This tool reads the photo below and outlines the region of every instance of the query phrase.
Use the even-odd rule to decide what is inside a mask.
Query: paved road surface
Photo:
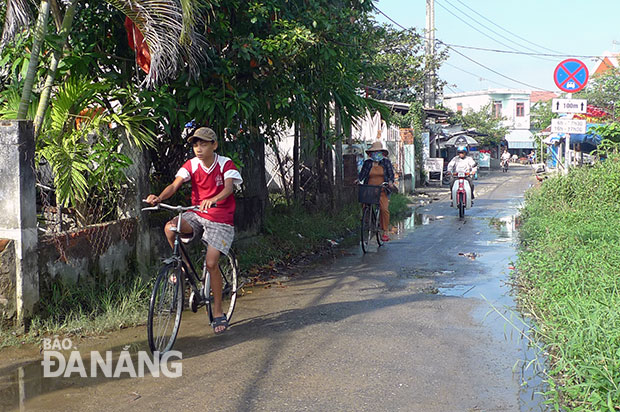
[[[0,368],[0,407],[18,408],[20,396],[25,410],[110,411],[120,410],[236,411],[537,411],[539,401],[521,388],[519,373],[513,373],[513,365],[525,356],[521,347],[506,337],[512,334],[497,315],[485,316],[493,304],[500,306],[508,301],[499,282],[505,277],[514,253],[514,214],[527,187],[535,182],[529,169],[513,167],[506,175],[498,172],[483,175],[476,185],[477,200],[462,222],[456,216],[456,210],[448,208],[447,191],[433,191],[439,200],[418,209],[419,213],[400,225],[400,233],[384,247],[363,256],[357,247],[341,257],[314,264],[281,286],[257,287],[239,300],[232,329],[217,338],[208,327],[204,313],[185,312],[176,349],[183,353],[182,378],[104,379],[42,379],[39,363],[24,364],[18,374],[13,366]],[[106,338],[81,342],[77,348],[83,351],[112,349],[116,353],[129,344],[132,352],[146,347],[144,327],[121,331]],[[5,360],[18,352],[10,350],[3,355]],[[475,260],[458,253],[477,253]]]

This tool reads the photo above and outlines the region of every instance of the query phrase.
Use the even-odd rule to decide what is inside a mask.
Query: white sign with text
[[[572,119],[552,119],[551,130],[552,133],[563,133],[584,134],[586,131],[586,120]]]

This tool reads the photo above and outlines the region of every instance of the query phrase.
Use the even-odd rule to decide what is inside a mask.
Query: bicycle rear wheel
[[[147,331],[149,347],[152,353],[156,351],[162,353],[170,351],[176,339],[181,321],[183,306],[184,291],[183,286],[183,273],[180,268],[175,264],[171,263],[162,267],[155,282],[149,306],[147,325]]]
[[[373,233],[372,218],[372,213],[371,206],[369,205],[364,208],[362,216],[361,225],[361,235],[360,240],[362,249],[364,253],[368,252],[369,248],[369,242],[371,237]]]
[[[236,302],[238,287],[238,265],[236,257],[233,251],[230,249],[228,255],[221,255],[218,263],[223,279],[222,306],[223,313],[226,315],[228,322],[230,322],[233,314]]]

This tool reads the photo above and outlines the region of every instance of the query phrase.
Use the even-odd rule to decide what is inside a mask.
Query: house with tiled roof
[[[536,103],[541,102],[546,102],[555,98],[559,98],[559,94],[554,92],[548,91],[532,91],[530,95],[530,102],[532,106]]]
[[[620,67],[618,59],[620,58],[620,53],[611,52],[605,51],[599,60],[597,60],[595,64],[594,69],[590,72],[590,76],[592,76],[603,73],[608,70],[612,68],[618,68]]]

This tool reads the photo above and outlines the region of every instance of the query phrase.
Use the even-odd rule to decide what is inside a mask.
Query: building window
[[[524,111],[524,103],[517,103],[516,106],[516,116],[519,117],[523,117],[525,116]]]
[[[493,106],[493,113],[496,118],[501,118],[502,116],[502,102],[500,101],[494,101]]]
[[[456,108],[457,108],[457,112],[462,112],[463,110],[463,104],[461,103],[457,103]]]

